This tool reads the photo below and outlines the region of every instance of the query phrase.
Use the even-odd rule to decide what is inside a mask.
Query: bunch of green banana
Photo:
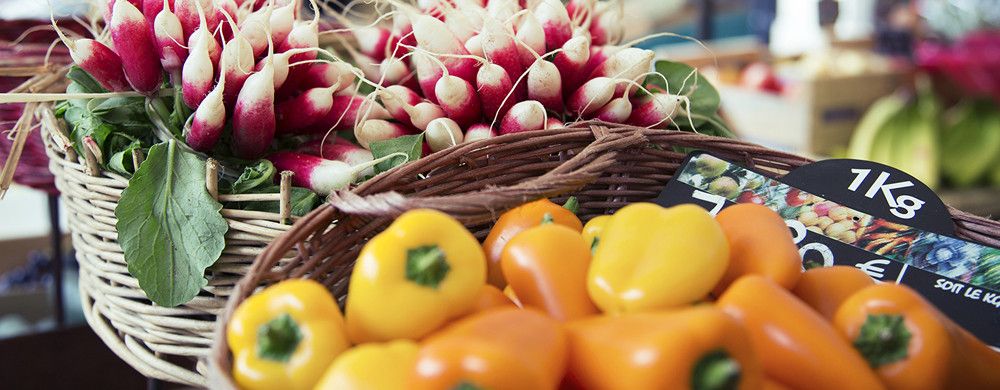
[[[942,134],[942,170],[946,179],[957,187],[966,187],[978,184],[985,176],[991,176],[994,186],[1000,186],[1000,114],[994,101],[987,99],[965,101],[956,106]]]
[[[862,119],[851,140],[848,150],[848,158],[871,160],[891,166],[908,173],[932,188],[936,187],[939,181],[938,133],[940,112],[939,103],[929,90],[922,89],[918,97],[910,102],[907,97],[896,94],[884,97],[875,102]]]

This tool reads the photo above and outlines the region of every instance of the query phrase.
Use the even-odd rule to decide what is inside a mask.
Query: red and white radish
[[[481,120],[481,104],[473,86],[467,81],[458,77],[450,75],[445,75],[438,80],[435,87],[435,94],[438,99],[439,104],[444,111],[447,117],[462,125],[467,125],[475,122]]]
[[[450,74],[471,82],[475,79],[477,61],[471,58],[449,57],[441,59],[439,64],[429,59],[427,55],[418,55],[412,58],[419,78],[420,86],[424,93],[424,96],[433,102],[438,102],[433,90],[438,80],[444,73],[445,68]],[[446,26],[443,22],[430,16],[418,15],[414,19],[413,32],[417,42],[417,47],[434,54],[468,55],[463,45]]]
[[[562,47],[564,43],[572,37],[573,31],[569,15],[564,5],[558,0],[542,0],[534,9],[534,14],[540,23],[544,32],[545,45],[547,52]]]
[[[214,19],[219,21],[218,25],[220,41],[226,42],[233,38],[238,28],[234,23],[227,23],[226,20],[233,20],[239,17],[238,6],[234,0],[215,0]]]
[[[214,10],[212,0],[175,0],[174,11],[183,27],[184,32],[190,41],[190,35],[203,26],[210,33],[214,32],[214,28],[219,24],[213,20],[215,13],[207,11]],[[206,20],[204,22],[200,21],[199,8],[204,11]]]
[[[621,3],[617,4],[611,4],[614,2],[597,2],[589,29],[592,39],[594,45],[601,45],[616,44],[621,41],[624,35],[624,15],[621,8]]]
[[[153,31],[157,49],[161,65],[169,74],[174,74],[180,71],[182,66],[188,55],[188,50],[186,46],[186,37],[179,19],[169,8],[167,0],[163,0],[162,10],[157,13],[153,21]],[[157,0],[148,0],[147,3],[155,3]],[[173,80],[177,82],[181,80]]]
[[[392,32],[388,29],[376,26],[362,26],[351,30],[357,42],[357,46],[361,53],[372,58],[377,61],[383,60],[386,56],[387,47],[392,37]]]
[[[444,117],[445,113],[441,107],[436,104],[428,102],[421,102],[413,106],[413,110],[408,110],[410,114],[410,122],[416,129],[425,130],[431,120]]]
[[[266,11],[258,11],[250,14],[240,23],[240,33],[250,44],[253,50],[254,58],[258,57],[266,51],[267,47],[268,38],[266,34],[266,28],[268,24],[268,16]]]
[[[211,90],[217,62],[212,59],[210,53],[210,46],[216,43],[215,38],[208,34],[203,24],[197,31],[190,36],[189,54],[182,67],[182,93],[185,104],[194,110]],[[205,21],[204,16],[200,20]]]
[[[413,134],[414,130],[401,124],[395,123],[380,119],[370,119],[365,121],[355,128],[355,137],[358,143],[363,147],[370,150],[372,142],[391,139],[406,135]]]
[[[421,96],[409,88],[401,85],[391,85],[379,91],[378,94],[384,106],[393,119],[408,124],[412,124],[410,121],[410,113],[406,111],[422,101]]]
[[[428,123],[426,130],[424,130],[425,139],[431,150],[435,152],[443,150],[449,147],[457,145],[463,142],[463,134],[461,128],[457,122],[447,117],[438,118]]]
[[[483,114],[489,119],[502,117],[513,104],[518,101],[524,100],[524,95],[515,94],[508,98],[508,93],[512,90],[513,84],[511,79],[506,71],[498,65],[494,64],[486,64],[481,67],[478,72],[476,81]]]
[[[539,102],[549,109],[558,111],[563,109],[563,98],[560,73],[556,66],[552,63],[539,58],[528,68],[528,98]]]
[[[467,143],[492,138],[497,136],[497,135],[494,129],[487,124],[475,124],[468,127],[463,138],[463,143]]]
[[[310,0],[314,13],[314,18],[310,21],[294,23],[293,27],[279,47],[279,51],[284,52],[294,49],[311,48],[318,47],[319,41],[319,35],[318,24],[320,12],[315,0]],[[316,58],[316,51],[305,51],[291,56],[289,62],[295,62],[312,59]]]
[[[127,1],[117,1],[114,8],[110,24],[108,28],[117,53],[121,59],[125,76],[131,86],[137,91],[145,93],[151,93],[158,90],[162,81],[163,68],[160,64],[151,30],[146,20],[139,9]]]
[[[413,73],[402,59],[391,57],[387,57],[379,63],[380,77],[384,84],[393,85],[405,85],[420,88]]]
[[[488,18],[484,22],[483,31],[481,31],[483,55],[491,62],[498,65],[504,69],[512,80],[520,76],[524,71],[525,67],[521,61],[521,55],[519,50],[521,50],[509,31],[501,24]],[[532,61],[537,57],[531,56]]]
[[[259,158],[266,153],[272,142],[276,129],[276,117],[274,105],[275,90],[274,83],[274,67],[272,61],[267,61],[260,71],[254,73],[249,76],[238,94],[233,115],[232,125],[232,148],[235,155],[240,158],[249,159]],[[268,58],[274,58],[273,42],[269,40]]]
[[[104,9],[102,9],[102,17],[105,23],[105,24],[109,24],[113,14],[113,10],[116,0],[107,0]],[[143,0],[128,0],[132,5],[138,9],[145,10],[145,8],[143,4]],[[146,15],[144,12],[144,17]]]
[[[676,114],[680,107],[681,97],[664,93],[655,93],[647,97],[636,103],[626,123],[641,127],[662,128],[666,128]]]
[[[293,0],[282,6],[276,8],[270,13],[269,24],[271,39],[275,42],[279,43],[284,42],[287,37],[293,28],[295,20],[295,15],[298,4],[298,0]]]
[[[517,26],[516,38],[522,43],[518,48],[520,54],[521,64],[526,67],[533,63],[534,60],[546,52],[545,34],[542,26],[535,16],[531,13],[526,13],[523,17],[521,24]]]
[[[486,6],[486,11],[489,16],[496,20],[502,21],[506,21],[511,18],[520,11],[522,8],[517,0],[489,0]]]
[[[633,108],[630,101],[627,97],[623,96],[612,100],[602,107],[595,113],[594,118],[603,121],[613,123],[626,123],[632,113]]]
[[[312,88],[297,96],[279,103],[276,108],[276,117],[277,131],[281,133],[295,133],[299,130],[306,128],[321,120],[329,113],[333,103],[333,88]]]
[[[539,130],[544,128],[547,119],[544,106],[540,102],[528,100],[520,102],[511,107],[502,120],[500,124],[500,134],[507,134],[525,131]]]
[[[353,165],[357,165],[369,162],[373,160],[373,156],[371,152],[343,138],[334,136],[326,139],[319,139],[307,142],[300,146],[297,150],[300,152],[317,156],[326,159],[340,161]]]
[[[267,157],[278,171],[293,171],[292,183],[297,186],[307,188],[322,196],[328,195],[332,192],[346,188],[358,178],[359,174],[384,161],[400,156],[406,157],[406,153],[394,153],[382,158],[353,166],[341,161],[329,160],[307,154],[294,152],[277,152]]]
[[[223,48],[219,66],[219,79],[224,81],[227,86],[224,95],[224,100],[227,107],[233,107],[237,96],[245,81],[254,67],[254,59],[253,50],[250,42],[243,37],[242,34],[237,32],[233,38]],[[227,25],[235,26],[235,22],[230,19]]]
[[[545,129],[550,129],[548,130],[555,129],[566,128],[566,127],[565,123],[557,118],[551,117],[546,120]]]
[[[463,45],[468,53],[471,55],[479,57],[484,57],[485,55],[483,44],[483,34],[478,34],[471,37],[465,41]]]
[[[582,116],[586,116],[595,112],[605,105],[612,99],[615,89],[615,81],[607,77],[596,77],[584,83],[566,99],[566,107],[572,112]]]
[[[388,111],[381,106],[363,96],[348,94],[340,94],[332,96],[331,109],[320,119],[307,129],[303,130],[304,133],[319,134],[324,134],[331,130],[347,130],[352,128],[358,123],[364,119],[390,119],[391,117]]]
[[[199,105],[190,119],[190,126],[185,126],[185,137],[187,144],[197,151],[207,152],[212,150],[222,134],[226,120],[226,106],[224,102],[224,92],[226,88],[226,82],[223,78]]]
[[[563,92],[567,94],[571,93],[582,84],[586,76],[582,71],[586,65],[590,57],[590,43],[587,38],[578,36],[570,39],[563,45],[562,50],[555,55],[553,62],[558,69],[561,79]]]
[[[565,8],[571,20],[578,25],[584,25],[588,23],[590,19],[597,1],[595,0],[571,0],[566,3]]]
[[[655,53],[650,50],[629,47],[621,50],[596,67],[590,77],[609,77],[618,80],[635,81],[639,81],[640,77],[648,72],[652,65]],[[616,86],[615,94],[619,94],[623,92],[628,83],[619,83]]]
[[[72,60],[95,79],[102,87],[110,91],[127,91],[131,89],[123,71],[121,58],[112,50],[105,45],[92,39],[83,38],[74,41],[64,35],[55,22],[54,14],[51,21],[55,32],[63,43],[68,49]]]

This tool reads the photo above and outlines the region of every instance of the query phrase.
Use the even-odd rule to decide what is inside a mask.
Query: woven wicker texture
[[[438,209],[456,217],[481,239],[485,236],[492,222],[505,210],[537,198],[573,195],[579,199],[581,219],[612,212],[629,203],[654,199],[679,166],[685,156],[674,148],[693,148],[710,151],[719,156],[778,176],[811,160],[739,141],[690,133],[629,127],[610,127],[592,123],[574,128],[512,134],[451,148],[374,178],[352,191],[332,194],[329,207],[320,208],[298,221],[292,229],[269,246],[256,260],[247,274],[236,286],[219,321],[209,365],[209,378],[212,388],[233,388],[229,351],[223,332],[233,310],[258,288],[284,279],[306,277],[322,281],[341,301],[345,297],[348,279],[356,256],[367,239],[382,231],[395,217],[408,210],[419,208]],[[992,245],[1000,244],[1000,223],[951,210],[961,236]],[[298,254],[290,262],[277,262],[289,250]]]
[[[233,286],[247,270],[251,262],[269,242],[288,229],[289,225],[280,224],[281,215],[276,213],[223,209],[222,213],[229,225],[225,248],[219,261],[207,271],[208,284],[196,298],[186,304],[171,308],[157,306],[149,301],[136,280],[128,272],[121,248],[117,242],[116,220],[114,210],[128,179],[87,163],[89,156],[78,156],[69,145],[63,123],[56,119],[50,105],[39,105],[38,112],[50,165],[67,211],[68,224],[80,269],[80,293],[87,322],[107,345],[120,357],[145,376],[195,386],[205,386],[205,367],[198,363],[209,351],[216,315],[221,311]],[[243,201],[279,201],[278,194],[241,195]],[[234,196],[219,195],[220,201],[237,201]]]

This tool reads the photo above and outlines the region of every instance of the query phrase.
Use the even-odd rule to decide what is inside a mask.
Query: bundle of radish
[[[375,159],[390,153],[420,150],[432,153],[458,143],[473,142],[505,134],[564,127],[576,122],[593,120],[661,129],[685,130],[720,135],[731,135],[718,114],[719,94],[692,68],[676,62],[654,60],[654,51],[633,47],[649,37],[623,44],[622,1],[572,0],[565,4],[558,0],[423,0],[413,3],[385,0],[382,15],[372,23],[362,24],[337,15],[358,44],[347,51],[372,84],[372,92],[362,98],[374,102],[362,115],[347,112],[335,121],[322,121],[320,127],[353,130],[344,134],[373,152]],[[375,173],[408,160],[396,159],[376,167]]]
[[[112,0],[98,6],[105,30],[93,31],[93,40],[60,30],[53,16],[52,23],[76,64],[67,72],[70,83],[65,94],[5,94],[0,102],[56,101],[55,114],[67,123],[72,141],[80,156],[94,156],[102,168],[130,180],[115,208],[118,236],[129,270],[152,301],[163,306],[175,306],[191,300],[205,284],[204,270],[218,258],[226,244],[227,221],[218,202],[206,188],[206,162],[211,157],[219,168],[218,192],[227,195],[278,193],[277,171],[292,171],[291,215],[302,216],[320,204],[320,197],[375,174],[373,167],[387,160],[406,160],[409,155],[402,153],[373,156],[370,150],[330,132],[365,126],[378,135],[372,141],[413,133],[410,126],[388,121],[393,116],[374,97],[358,91],[359,86],[377,84],[364,79],[363,69],[320,47],[320,10],[314,0]],[[226,208],[279,213],[277,202],[250,201],[226,204]],[[399,61],[385,68],[406,74],[409,64]]]
[[[107,169],[132,178],[116,209],[122,244],[128,264],[137,264],[134,273],[150,297],[160,305],[180,304],[194,297],[204,280],[200,274],[221,251],[227,226],[216,201],[205,193],[180,193],[175,183],[204,182],[203,165],[189,163],[214,158],[221,167],[219,191],[230,194],[276,192],[275,171],[292,171],[294,215],[311,211],[321,197],[404,163],[461,144],[514,133],[566,127],[574,122],[593,120],[646,127],[723,134],[728,132],[717,114],[719,95],[693,68],[669,61],[654,61],[653,51],[634,47],[640,40],[622,44],[622,0],[518,0],[421,0],[413,4],[395,0],[375,0],[376,19],[362,23],[335,12],[325,12],[343,29],[321,32],[320,9],[327,4],[312,0],[110,0],[102,10],[108,33],[95,32],[96,40],[60,35],[77,65],[67,76],[73,81],[65,94],[4,95],[0,102],[62,100],[56,111],[72,128],[71,137],[82,155],[85,147]],[[167,266],[148,257],[189,260],[190,283],[170,284],[184,291],[156,289],[167,269],[152,272],[143,268]],[[318,46],[323,34],[345,41],[337,54]],[[198,212],[180,208],[200,201]],[[191,247],[212,248],[209,253],[191,252]],[[131,223],[151,219],[157,224]]]

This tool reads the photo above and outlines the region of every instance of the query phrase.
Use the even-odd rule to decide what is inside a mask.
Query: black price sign
[[[950,237],[954,230],[947,208],[932,191],[917,180],[902,172],[876,163],[854,160],[833,160],[807,165],[777,180],[725,161],[706,153],[696,152],[690,155],[656,200],[659,205],[670,206],[685,203],[699,204],[714,215],[724,208],[737,203],[759,203],[776,211],[786,220],[803,260],[803,267],[843,265],[856,267],[880,282],[903,284],[912,287],[944,313],[988,344],[1000,347],[1000,286],[987,275],[995,267],[1000,267],[1000,250]]]

